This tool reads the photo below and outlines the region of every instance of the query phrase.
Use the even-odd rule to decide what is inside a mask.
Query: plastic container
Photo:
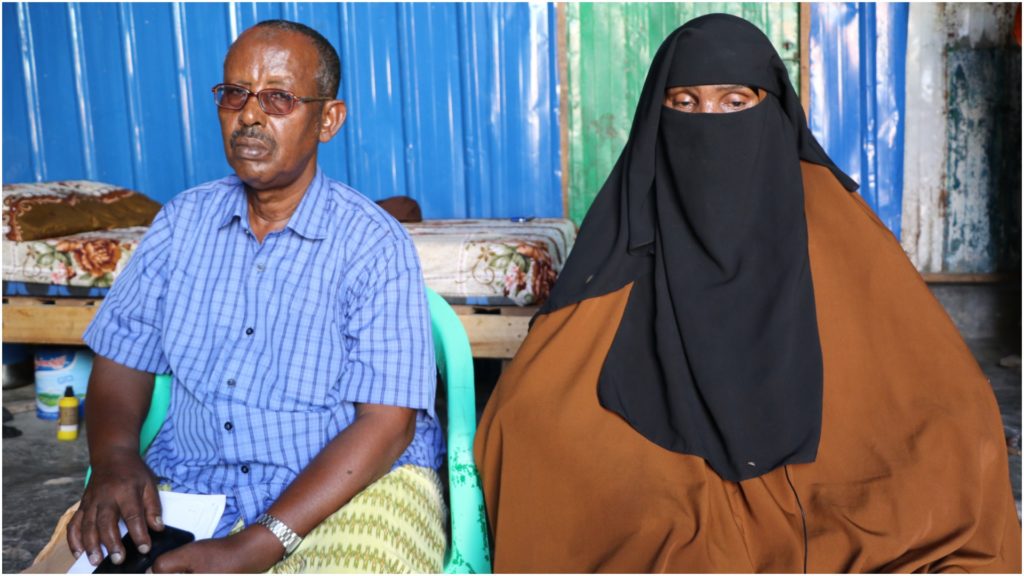
[[[78,439],[79,424],[80,416],[79,411],[81,403],[74,392],[73,386],[66,386],[64,396],[58,401],[59,413],[59,424],[56,438],[60,441],[72,441]]]
[[[37,417],[48,420],[57,420],[59,416],[58,404],[67,387],[71,386],[80,403],[80,418],[82,413],[86,396],[88,380],[91,372],[93,355],[87,348],[41,348],[35,352],[35,374]]]

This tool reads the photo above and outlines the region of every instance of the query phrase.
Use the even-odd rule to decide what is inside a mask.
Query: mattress
[[[426,284],[452,304],[533,306],[545,301],[576,237],[576,227],[570,219],[479,219],[474,220],[431,220],[404,224],[411,236],[419,254]]]
[[[123,270],[148,227],[131,227],[104,231],[88,232],[44,240],[16,241],[3,239],[3,279],[5,283],[39,284],[75,288],[96,289],[108,288],[119,273]],[[6,286],[4,295],[10,295]]]
[[[499,306],[533,306],[546,299],[575,239],[576,228],[572,221],[564,219],[479,219],[475,220],[433,220],[405,224],[419,253],[426,284],[452,304]],[[126,264],[145,232],[145,226],[71,235],[59,238],[19,242],[3,240],[3,291],[5,296],[101,297]]]

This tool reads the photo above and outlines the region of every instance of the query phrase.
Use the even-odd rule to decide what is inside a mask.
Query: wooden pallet
[[[96,312],[102,300],[93,298],[64,298],[8,297],[3,299],[3,343],[17,343],[58,345],[83,345],[81,337]],[[453,306],[466,329],[474,358],[511,359],[525,338],[530,318],[537,311],[536,307],[501,307]]]

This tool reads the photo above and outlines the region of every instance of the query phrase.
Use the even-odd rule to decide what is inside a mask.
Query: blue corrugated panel
[[[903,3],[884,4],[856,3],[814,3],[811,10],[810,51],[810,128],[834,161],[861,184],[861,194],[895,235],[899,237],[902,211],[905,74],[908,5]]]
[[[42,178],[42,170],[37,164],[39,158],[36,127],[32,124],[37,115],[27,112],[31,109],[32,95],[27,93],[25,77],[29,73],[24,66],[31,61],[22,57],[22,47],[27,39],[19,32],[21,11],[18,5],[4,3],[2,7],[3,29],[3,61],[2,65],[3,81],[3,104],[2,108],[3,130],[3,168],[6,180],[7,173],[18,174],[23,180],[37,180]]]
[[[255,22],[276,17],[301,21],[321,31],[339,51],[342,64],[341,98],[347,101],[349,117],[337,139],[321,147],[319,161],[327,173],[350,184],[374,199],[403,194],[417,198],[427,218],[537,216],[562,215],[554,7],[546,4],[181,3],[133,4],[4,4],[3,105],[3,182],[88,178],[136,188],[163,202],[183,189],[228,174],[210,88],[221,80],[221,62],[232,39]]]

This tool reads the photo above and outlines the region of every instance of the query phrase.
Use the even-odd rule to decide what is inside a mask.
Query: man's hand
[[[154,476],[136,451],[107,454],[104,462],[94,464],[92,477],[77,511],[71,519],[67,532],[68,544],[76,559],[85,551],[91,564],[96,566],[102,559],[101,543],[105,546],[114,564],[121,564],[126,554],[118,527],[118,520],[123,519],[134,542],[142,553],[148,552],[151,542],[147,527],[159,531],[164,528],[161,516],[161,507]]]
[[[188,544],[159,556],[152,567],[153,573],[261,573],[267,571],[283,557],[284,549],[279,540],[262,526],[252,526],[236,534],[222,538],[202,540]]]
[[[70,549],[77,559],[84,551],[94,566],[102,560],[101,543],[105,546],[115,564],[120,564],[125,556],[117,521],[124,519],[133,540],[144,554],[151,545],[147,525],[155,530],[162,530],[161,509],[154,476],[139,455],[139,431],[149,407],[153,388],[153,375],[133,369],[98,355],[94,359],[92,372],[88,386],[89,400],[86,404],[86,422],[93,475],[79,506],[68,527],[67,538]]]

